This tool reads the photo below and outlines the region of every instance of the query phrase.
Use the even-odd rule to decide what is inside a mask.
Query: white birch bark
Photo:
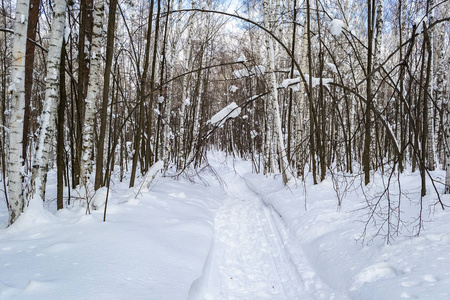
[[[427,167],[430,171],[435,169],[435,155],[436,151],[435,144],[435,129],[434,122],[435,124],[434,115],[434,82],[434,28],[429,31],[429,39],[431,52],[430,57],[431,61],[430,78],[427,93],[428,95],[424,98],[428,103],[427,119],[428,119],[427,129],[428,133],[427,148]],[[431,8],[429,20],[429,25],[433,23],[435,19],[434,6],[434,0],[430,0],[430,8]]]
[[[441,108],[442,108],[445,102],[444,101],[445,97],[444,93],[445,93],[446,80],[445,76],[446,71],[450,66],[448,60],[445,56],[449,57],[449,51],[445,51],[447,50],[441,44],[441,48],[437,47],[436,50],[438,54],[437,60],[436,83],[437,88],[435,93],[436,105]],[[445,159],[445,146],[440,149],[439,153],[435,153],[438,157],[437,161],[438,161],[442,164]],[[439,40],[445,40],[445,30],[444,26],[441,26],[439,32]],[[441,133],[445,138],[445,132]],[[445,116],[442,117],[445,118]]]
[[[377,0],[375,6],[376,4],[376,19],[375,24],[376,32],[375,37],[373,43],[374,47],[373,52],[373,62],[371,71],[377,68],[379,65],[381,53],[381,49],[383,42],[382,38],[383,34],[382,35],[384,21],[383,10],[383,0]],[[380,71],[376,71],[371,77],[372,81],[371,87],[372,101],[373,106],[377,107],[381,107],[385,105],[385,103],[379,103],[379,98],[376,92],[381,81]],[[369,153],[376,153],[376,143],[372,141],[370,144],[370,149]],[[376,126],[370,126],[371,137],[375,137],[377,133],[376,130]],[[383,102],[383,98],[381,98],[381,102]]]
[[[284,184],[290,181],[292,177],[292,172],[287,160],[287,155],[285,146],[284,141],[284,137],[282,131],[281,121],[280,110],[278,102],[278,97],[277,84],[275,70],[275,56],[274,49],[273,40],[266,32],[266,44],[268,55],[268,70],[270,78],[269,83],[270,88],[271,92],[269,98],[273,107],[272,113],[274,118],[274,133],[277,139],[278,149],[281,156],[279,160],[280,162],[280,168],[283,178]],[[269,24],[268,16],[271,8],[269,0],[264,0],[264,24],[266,28]]]
[[[85,101],[85,120],[83,128],[81,165],[81,170],[80,175],[82,184],[88,192],[88,186],[93,169],[93,157],[92,157],[94,138],[94,118],[96,110],[96,99],[101,87],[100,85],[101,63],[102,33],[104,6],[104,0],[96,0],[94,4],[94,10],[91,54],[90,61],[90,78],[88,86],[87,95]]]
[[[264,174],[268,174],[274,172],[275,169],[273,155],[273,134],[272,130],[273,126],[273,112],[274,110],[272,105],[273,103],[272,99],[273,95],[269,94],[265,99],[264,104],[265,119],[264,117],[265,125],[264,130],[265,135],[264,152]],[[264,26],[270,30],[274,27],[271,23],[272,14],[271,9],[271,0],[266,0],[263,2],[264,16]],[[266,69],[270,72],[271,65],[270,60],[269,37],[266,33],[264,36],[266,45],[266,52],[262,55],[266,55],[268,57],[266,65]],[[269,89],[272,87],[269,83]],[[268,81],[271,83],[271,80]]]
[[[303,174],[304,170],[303,171],[304,166],[302,163],[302,155],[304,155],[303,151],[300,151],[304,135],[303,132],[303,124],[304,120],[303,119],[305,108],[305,84],[302,80],[299,84],[300,88],[298,100],[298,110],[296,120],[297,124],[296,125],[297,132],[296,139],[296,146],[297,150],[296,155],[296,166],[298,175]],[[300,47],[300,53],[301,57],[300,66],[302,70],[306,70],[307,58],[307,44],[308,42],[306,29],[304,29],[302,35],[302,41]]]
[[[382,38],[382,34],[384,21],[383,12],[383,0],[377,0],[376,5],[376,32],[375,39],[374,43],[373,60],[374,69],[378,67],[380,58],[382,43],[383,43]],[[380,77],[378,71],[373,77],[374,79],[374,83],[378,83]],[[376,98],[374,96],[374,102],[376,102]],[[376,87],[376,85],[373,86]]]
[[[270,128],[268,124],[268,119],[267,115],[268,109],[267,101],[268,97],[267,95],[264,99],[264,111],[266,116],[262,119],[263,123],[262,125],[263,141],[263,154],[262,152],[263,160],[263,174],[265,175],[269,173],[271,171],[269,166],[270,166],[269,144],[270,135],[269,131],[270,131]],[[266,127],[269,128],[267,131]]]
[[[450,101],[450,85],[448,81],[448,80],[447,81],[447,100],[446,98],[447,106],[447,117],[445,125],[445,139],[446,139],[445,143],[446,169],[445,190],[445,194],[450,194],[450,105],[448,105]],[[447,78],[450,79],[450,56],[448,56],[447,59]]]
[[[9,185],[8,189],[9,195],[9,225],[15,222],[22,212],[24,208],[24,204],[22,180],[24,175],[22,151],[23,147],[23,119],[25,104],[25,62],[27,33],[29,2],[28,0],[17,0],[16,7],[14,29],[14,42],[12,52],[12,60],[11,83],[10,91],[12,95],[11,100],[10,129],[10,142],[9,151],[8,174]]]
[[[196,38],[201,40],[202,46],[195,44],[196,51],[201,51],[199,59],[199,63],[200,67],[203,67],[203,63],[209,61],[208,43],[206,40],[206,33],[203,24],[209,24],[209,15],[194,15],[194,24],[197,28],[199,32],[196,32]],[[191,152],[190,157],[194,155],[198,144],[199,138],[200,124],[202,116],[201,107],[202,109],[202,99],[204,86],[203,75],[204,71],[200,70],[198,73],[199,86],[198,89],[196,105],[194,117],[193,136],[193,140]],[[191,6],[196,7],[194,0]]]
[[[185,120],[186,106],[188,100],[189,94],[187,90],[188,88],[186,76],[183,76],[183,83],[182,100],[180,112],[180,124],[179,141],[179,145],[180,161],[179,166],[180,168],[184,168],[186,159],[185,143],[184,142],[185,126],[184,124]]]
[[[185,121],[186,107],[188,103],[190,95],[188,87],[188,82],[186,76],[183,76],[182,87],[182,94],[180,114],[180,121],[179,144],[179,150],[180,156],[178,165],[181,169],[185,167],[186,159],[186,152],[184,140],[185,128]],[[187,47],[185,47],[181,50],[184,54],[182,59],[181,64],[185,69],[185,71],[190,70],[191,66],[190,51],[191,47],[192,25],[191,19],[187,25],[188,28]],[[180,0],[178,4],[179,11],[182,7],[182,0]]]
[[[168,164],[168,159],[170,150],[172,145],[173,135],[170,129],[171,114],[173,93],[173,81],[169,84],[166,102],[167,101],[165,112],[165,118],[163,118],[164,126],[163,135],[163,139],[162,158],[164,163],[164,167],[167,168]],[[176,38],[173,34],[172,39],[170,51],[167,62],[168,68],[168,78],[172,78],[173,76],[174,65],[176,48]],[[179,37],[179,26],[180,22],[177,23],[175,34]],[[173,0],[170,5],[171,6],[169,10],[172,11],[173,9]],[[169,22],[172,22],[172,17],[169,16]]]
[[[195,112],[194,119],[193,136],[194,142],[191,151],[194,152],[197,144],[200,125],[201,111],[202,99],[203,85],[203,81],[202,76],[203,72],[201,70],[199,73],[198,80],[200,80],[197,97]]]
[[[40,119],[40,125],[37,143],[33,161],[33,165],[31,187],[31,192],[28,196],[30,201],[45,201],[45,191],[48,166],[49,154],[51,150],[52,142],[54,134],[56,111],[57,105],[59,101],[59,84],[65,84],[59,82],[59,73],[61,52],[64,36],[66,0],[55,1],[54,10],[54,15],[52,23],[51,33],[48,51],[46,81],[45,99]]]

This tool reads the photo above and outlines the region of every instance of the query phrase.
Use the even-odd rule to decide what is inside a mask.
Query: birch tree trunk
[[[428,114],[427,118],[428,122],[427,127],[428,133],[427,150],[427,167],[430,171],[435,169],[435,155],[436,151],[435,146],[435,136],[434,99],[434,39],[434,27],[428,31],[429,35],[430,50],[429,57],[431,61],[430,64],[430,80],[427,91],[425,94],[424,101],[427,101],[428,110],[427,112]],[[431,9],[429,18],[429,22],[428,26],[432,24],[435,20],[434,5],[434,0],[429,0],[429,9]]]
[[[51,149],[54,134],[56,111],[59,98],[59,85],[65,83],[60,83],[59,76],[60,71],[61,51],[64,35],[66,0],[55,1],[54,10],[54,14],[49,45],[48,50],[45,97],[42,111],[40,119],[40,124],[38,138],[36,144],[36,150],[34,156],[32,168],[31,193],[27,196],[29,201],[45,201],[45,191],[49,156]]]
[[[373,26],[372,29],[373,47],[372,70],[378,68],[381,54],[381,50],[383,41],[382,36],[384,20],[383,11],[383,0],[377,0],[373,4],[376,6],[372,8],[376,10],[375,28],[375,36],[373,36]],[[372,82],[370,90],[371,98],[370,100],[372,104],[370,105],[377,107],[385,105],[385,101],[382,96],[380,98],[378,93],[381,92],[381,88],[378,87],[381,83],[381,73],[382,72],[378,71],[370,76]],[[371,136],[374,137],[373,142],[371,142],[368,151],[368,155],[369,165],[371,160],[370,157],[371,154],[375,156],[375,163],[377,167],[378,156],[377,146],[379,139],[379,128],[375,118],[373,126],[369,130]],[[375,15],[372,15],[372,23]],[[381,152],[379,156],[382,160]],[[371,121],[372,119],[368,120]]]
[[[163,144],[163,152],[162,156],[164,164],[166,170],[168,166],[168,160],[171,148],[172,147],[173,135],[170,129],[171,113],[172,108],[173,88],[173,80],[168,87],[167,97],[166,101],[167,101],[165,112],[164,124],[163,137],[164,137]],[[180,22],[177,22],[175,33],[172,37],[172,42],[167,62],[168,68],[168,78],[173,78],[176,47],[176,35],[180,33],[179,26]],[[173,10],[173,0],[170,4],[169,11]],[[169,19],[172,21],[172,18]]]
[[[268,71],[271,77],[269,82],[271,93],[269,99],[272,102],[273,112],[269,112],[274,115],[274,132],[278,140],[278,148],[280,155],[280,168],[283,178],[285,185],[292,177],[292,172],[287,160],[287,156],[286,149],[284,143],[284,136],[282,130],[281,121],[280,110],[278,102],[278,95],[276,78],[275,69],[275,56],[274,49],[273,40],[266,32],[266,45],[268,52],[269,67]],[[263,6],[264,4],[264,25],[267,29],[269,25],[268,17],[271,9],[269,0],[265,0]]]
[[[79,0],[80,10],[79,28],[78,59],[77,57],[78,65],[78,69],[77,98],[75,103],[76,107],[76,116],[75,131],[76,131],[72,162],[72,183],[74,187],[80,184],[81,174],[82,137],[83,133],[83,124],[85,116],[85,110],[84,103],[87,91],[87,87],[89,79],[89,67],[90,63],[89,52],[90,46],[92,39],[92,28],[93,18],[92,14],[93,8],[93,0]]]
[[[437,88],[435,93],[436,105],[443,110],[439,114],[441,120],[439,124],[439,129],[444,128],[445,113],[443,108],[447,105],[446,98],[444,94],[447,83],[446,78],[446,71],[450,67],[448,59],[449,55],[449,51],[446,51],[445,47],[435,47],[438,54],[437,60],[436,83]],[[438,138],[440,145],[439,149],[436,154],[437,157],[440,164],[443,164],[445,160],[445,133],[443,130],[439,130],[439,134]],[[439,31],[439,40],[445,40],[445,29],[443,25]]]
[[[445,131],[446,146],[445,150],[446,154],[446,173],[445,188],[445,192],[446,194],[450,194],[450,104],[449,106],[450,98],[450,86],[448,82],[447,83],[447,101],[446,99],[447,105],[447,110],[446,114],[447,114],[446,118]],[[448,54],[447,57],[447,78],[450,78],[450,57]]]
[[[187,76],[183,76],[182,83],[182,95],[180,113],[180,121],[179,144],[179,156],[178,169],[184,169],[186,162],[186,149],[185,137],[184,137],[186,129],[185,126],[186,110],[186,106],[188,106],[190,101],[190,92],[188,86]],[[191,50],[191,40],[193,28],[192,19],[189,19],[187,26],[188,27],[187,46],[181,50],[183,54],[181,64],[186,71],[191,70],[192,60],[190,56],[192,51]],[[182,9],[182,1],[180,0],[178,4],[178,9]]]
[[[101,86],[100,81],[101,65],[102,30],[103,22],[104,0],[97,0],[94,4],[94,21],[92,36],[92,44],[90,62],[90,82],[89,80],[87,95],[85,101],[85,120],[83,128],[81,164],[80,172],[82,185],[88,190],[88,186],[93,169],[93,158],[92,156],[94,140],[94,118],[96,110],[96,100]]]
[[[22,188],[23,175],[23,141],[23,121],[25,101],[25,58],[29,2],[28,0],[17,0],[16,7],[14,29],[14,42],[12,51],[11,92],[12,96],[11,101],[10,128],[10,140],[8,168],[9,192],[9,205],[8,209],[9,213],[9,225],[13,224],[21,214],[24,208],[23,187]]]
[[[303,176],[305,167],[304,162],[304,154],[301,147],[302,147],[304,135],[303,130],[304,127],[303,120],[305,104],[305,86],[303,81],[299,82],[300,88],[297,105],[296,128],[297,132],[296,139],[296,150],[297,148],[296,157],[296,167],[298,176]],[[302,39],[300,51],[300,66],[302,70],[306,70],[307,60],[307,54],[308,50],[307,46],[308,40],[306,27],[302,33]]]
[[[365,185],[368,185],[370,182],[370,164],[371,134],[371,106],[373,105],[372,100],[372,76],[368,76],[372,73],[373,35],[373,24],[372,1],[374,0],[367,0],[368,7],[367,14],[368,15],[367,22],[368,32],[367,39],[368,37],[367,58],[367,73],[368,75],[366,81],[366,104],[364,120],[364,146],[362,158],[362,163],[364,174],[365,181]]]

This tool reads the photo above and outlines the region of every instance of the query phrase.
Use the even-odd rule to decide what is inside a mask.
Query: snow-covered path
[[[216,215],[214,227],[215,231],[213,244],[201,278],[194,284],[191,290],[191,299],[299,299],[308,299],[301,278],[285,250],[284,243],[275,226],[271,211],[263,203],[259,196],[249,189],[243,179],[236,175],[227,180],[227,190],[228,197],[222,205]]]

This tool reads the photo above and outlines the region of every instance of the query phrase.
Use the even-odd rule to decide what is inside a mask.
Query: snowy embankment
[[[359,239],[364,228],[364,207],[366,200],[359,187],[349,187],[340,209],[331,179],[314,186],[309,182],[288,188],[282,186],[281,176],[266,177],[249,173],[252,164],[215,154],[209,161],[224,182],[218,182],[212,172],[203,171],[195,184],[184,179],[156,178],[149,190],[141,191],[136,198],[133,192],[127,189],[126,183],[116,183],[111,190],[106,224],[102,222],[103,207],[87,215],[77,202],[73,207],[54,213],[54,201],[48,204],[50,213],[32,209],[20,218],[18,222],[9,228],[0,229],[0,299],[181,299],[272,299],[276,300],[319,299],[450,299],[450,213],[437,209],[430,213],[429,204],[436,202],[431,193],[424,199],[423,228],[420,237],[410,237],[406,229],[388,245],[381,237],[370,240],[376,229],[369,226],[366,239]],[[405,205],[419,200],[420,180],[418,174],[405,173],[402,178],[402,186],[409,198],[403,198],[402,211],[404,222],[411,222],[417,208],[417,204]],[[48,199],[55,196],[54,176],[52,172],[49,179]],[[0,222],[6,225],[7,213],[3,203],[0,209]],[[383,185],[379,177],[371,187],[372,192]],[[442,200],[448,204],[450,199],[445,195]]]
[[[363,231],[366,210],[362,209],[366,201],[361,191],[353,190],[344,198],[341,208],[338,208],[338,200],[331,181],[327,180],[315,186],[309,184],[289,189],[281,187],[281,179],[266,178],[256,175],[246,174],[245,179],[249,186],[260,194],[266,205],[278,216],[279,226],[287,228],[289,233],[286,237],[286,248],[294,259],[306,259],[313,270],[312,275],[316,277],[339,295],[336,299],[420,299],[450,299],[450,213],[434,206],[435,198],[430,190],[431,196],[424,198],[424,228],[419,237],[412,237],[406,228],[401,228],[401,234],[388,245],[382,237],[372,239],[376,232],[376,228],[369,226],[365,240],[360,239]],[[403,198],[404,203],[402,207],[413,216],[418,210],[420,187],[420,174],[406,174],[402,177],[403,189],[409,193],[409,199]],[[371,187],[375,190],[382,185],[381,180]],[[450,198],[446,194],[442,198],[445,203],[449,204]],[[297,266],[302,266],[302,262],[296,262]],[[411,200],[417,204],[408,205]],[[413,222],[411,218],[403,222]],[[443,175],[436,171],[435,176]]]
[[[184,180],[175,181],[169,178],[157,178],[150,191],[142,191],[137,197],[127,188],[126,183],[116,184],[111,191],[108,207],[107,221],[103,223],[103,206],[89,215],[85,215],[85,208],[79,208],[79,203],[75,203],[75,207],[52,213],[25,213],[16,224],[7,229],[0,229],[0,299],[56,299],[152,299],[183,300],[187,298],[191,283],[200,276],[212,240],[214,212],[225,193],[219,189],[191,183]],[[2,201],[0,220],[5,226],[7,219],[7,213]],[[48,198],[52,198],[55,193],[55,186],[49,186]],[[51,172],[49,180],[50,185],[55,175]],[[54,210],[55,200],[50,206],[50,210]]]

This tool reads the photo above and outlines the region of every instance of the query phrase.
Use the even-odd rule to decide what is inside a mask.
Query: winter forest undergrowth
[[[21,0],[0,2],[0,224],[0,299],[303,299],[450,299],[450,235],[448,210],[450,203],[450,1],[354,0]]]

